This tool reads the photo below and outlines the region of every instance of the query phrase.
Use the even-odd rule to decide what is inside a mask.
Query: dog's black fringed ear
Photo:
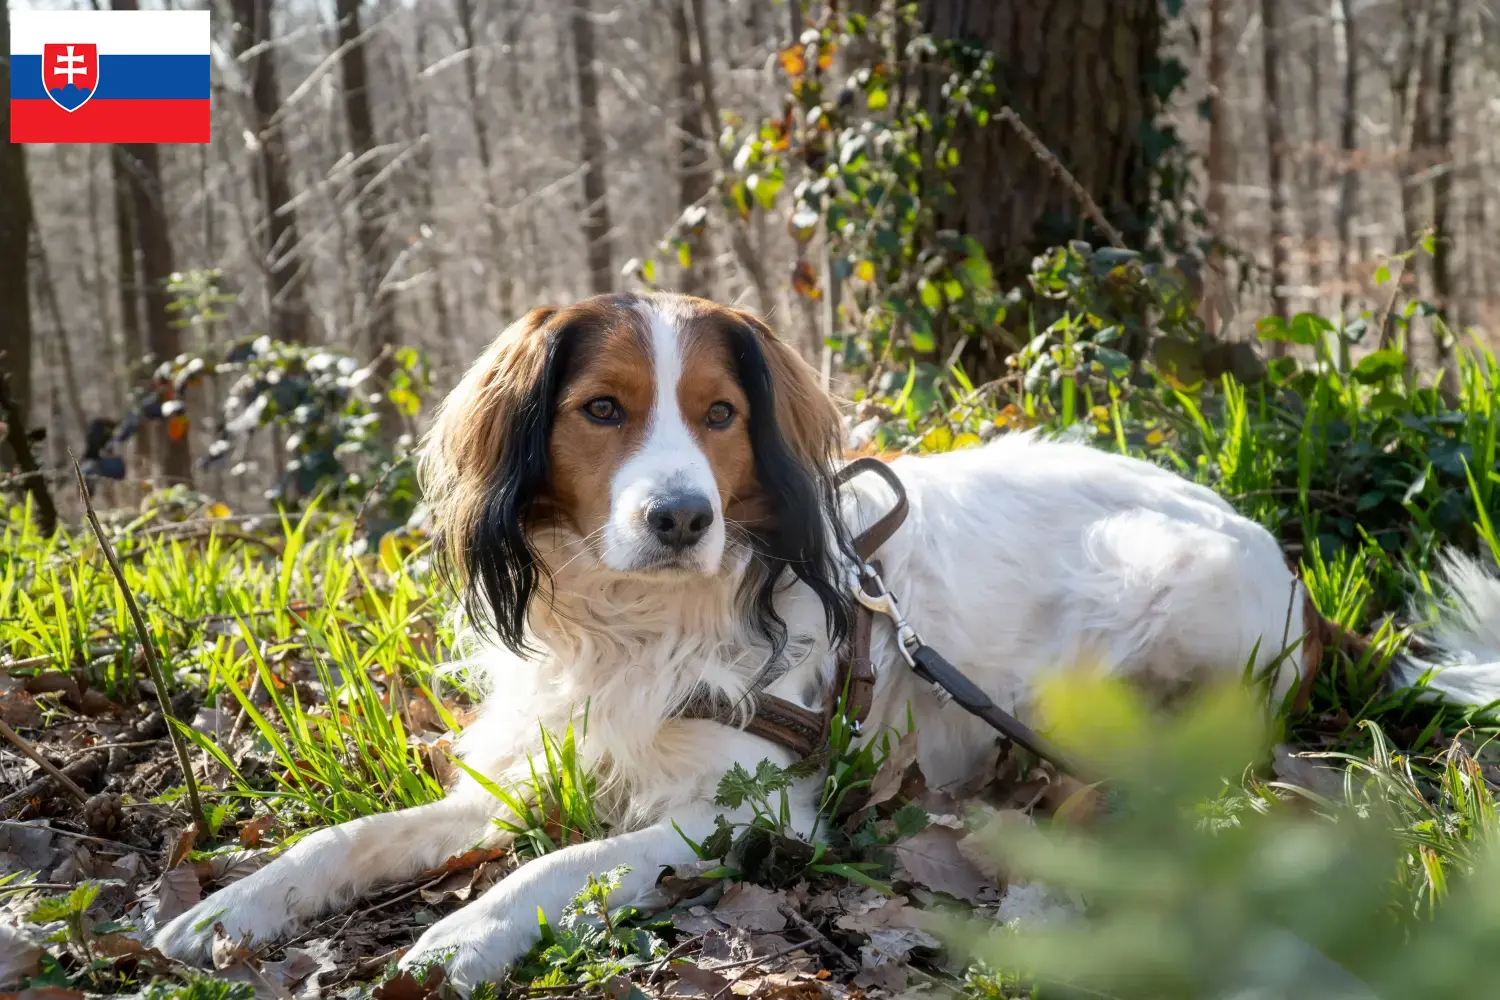
[[[779,654],[787,639],[786,624],[774,608],[774,597],[785,569],[815,592],[824,609],[830,638],[837,646],[852,627],[853,606],[843,581],[844,569],[856,560],[848,530],[841,517],[831,469],[842,437],[842,424],[831,399],[823,392],[811,368],[760,321],[743,313],[744,323],[731,327],[729,341],[738,379],[750,405],[750,436],[760,492],[770,515],[751,529],[764,572],[747,579],[747,598],[757,624]]]
[[[555,407],[571,343],[567,328],[554,331],[547,342],[542,372],[509,416],[501,452],[502,458],[486,494],[483,512],[469,540],[465,556],[468,605],[472,614],[484,614],[482,627],[491,627],[498,639],[519,655],[527,651],[525,636],[527,610],[539,584],[542,563],[530,541],[528,528],[538,503],[544,500],[549,480],[549,445]]]
[[[574,337],[555,309],[536,309],[506,330],[474,364],[439,409],[423,447],[420,468],[426,498],[444,556],[444,567],[455,579],[470,621],[482,632],[488,632],[517,654],[526,653],[526,615],[543,571],[526,529],[545,498],[549,480],[548,453],[554,408]]]

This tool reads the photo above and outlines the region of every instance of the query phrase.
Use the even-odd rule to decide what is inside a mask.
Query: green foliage
[[[184,438],[191,428],[185,395],[212,380],[219,382],[220,401],[211,423],[215,438],[201,462],[204,467],[226,466],[233,477],[251,477],[259,471],[247,457],[248,445],[265,431],[287,455],[264,496],[278,506],[296,510],[320,496],[332,506],[361,504],[375,484],[380,483],[374,536],[409,517],[419,494],[409,459],[417,415],[430,387],[431,370],[426,355],[410,346],[391,350],[365,362],[336,348],[285,343],[262,336],[237,339],[221,351],[187,352],[170,359],[147,359],[141,385],[102,450],[112,450],[152,422],[164,421],[173,440]],[[214,269],[174,274],[169,285],[174,322],[183,327],[205,326],[225,319],[222,308],[233,299],[219,291],[220,273]],[[91,455],[90,474],[122,479],[127,471],[118,455]]]
[[[585,715],[583,734],[576,736],[573,722],[568,724],[561,737],[539,726],[541,759],[528,752],[526,778],[518,782],[505,782],[480,773],[455,756],[451,761],[505,806],[508,815],[497,819],[495,824],[515,838],[515,849],[526,856],[537,857],[575,843],[598,839],[607,833],[596,807],[597,778],[580,750],[587,731]]]
[[[599,988],[617,976],[626,975],[667,953],[660,931],[671,925],[642,923],[634,907],[611,908],[609,901],[630,869],[622,865],[608,872],[592,875],[566,907],[555,929],[538,910],[543,942],[511,977],[518,982],[528,983],[533,990],[554,989],[566,985]],[[639,991],[632,991],[632,998],[640,999]]]
[[[1118,682],[1072,677],[1059,680],[1042,698],[1042,711],[1056,739],[1077,756],[1109,767],[1121,806],[1092,828],[998,823],[987,832],[986,843],[1006,869],[1073,893],[1090,903],[1089,920],[995,931],[992,925],[954,924],[952,938],[984,960],[970,991],[977,996],[1002,996],[989,969],[1038,985],[1037,996],[1104,996],[1161,1000],[1214,996],[1485,996],[1499,971],[1493,947],[1500,925],[1491,902],[1496,868],[1494,807],[1477,761],[1457,743],[1433,762],[1415,762],[1391,752],[1376,732],[1377,752],[1350,772],[1339,801],[1252,777],[1266,757],[1271,733],[1265,713],[1238,687],[1206,692],[1172,719],[1157,718]],[[1434,911],[1432,896],[1448,897]]]

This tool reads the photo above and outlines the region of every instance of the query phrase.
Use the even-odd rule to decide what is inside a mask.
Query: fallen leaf
[[[257,847],[265,835],[275,823],[275,817],[268,814],[256,818],[249,821],[242,826],[239,833],[239,839],[242,846],[249,848]]]
[[[441,965],[435,964],[429,968],[425,980],[421,981],[416,980],[409,971],[403,970],[395,976],[373,988],[371,992],[372,1000],[427,1000],[436,994],[445,977],[445,971]]]
[[[64,704],[75,710],[80,710],[82,694],[77,681],[69,674],[54,671],[34,675],[25,681],[25,690],[32,695],[55,693],[61,693]]]
[[[450,857],[437,867],[425,873],[424,878],[433,878],[453,872],[464,871],[475,868],[486,862],[497,860],[505,856],[507,852],[503,849],[495,848],[476,848]]]
[[[198,832],[196,824],[191,824],[177,836],[168,852],[165,868],[170,869],[175,868],[183,862],[191,851],[195,843]]]
[[[684,900],[694,898],[715,887],[723,886],[723,878],[704,878],[704,873],[722,867],[721,863],[715,859],[674,866],[665,870],[657,881],[657,888],[663,893],[665,905],[672,906]]]
[[[123,708],[111,700],[101,691],[92,688],[83,692],[80,698],[79,710],[86,715],[93,716],[122,714]]]
[[[917,740],[918,734],[915,729],[903,736],[880,767],[871,783],[869,797],[865,804],[866,808],[873,808],[894,798],[900,793],[914,770],[917,778],[922,775],[917,764],[918,744]],[[925,778],[922,785],[925,789]]]
[[[0,989],[8,989],[18,986],[31,977],[39,974],[43,949],[32,941],[17,928],[0,923]]]
[[[201,899],[201,889],[198,877],[190,866],[180,866],[166,870],[157,884],[157,905],[154,916],[155,926],[163,927],[171,920],[192,908]]]
[[[964,836],[960,831],[934,823],[919,833],[895,845],[896,855],[912,881],[929,889],[974,903],[982,902],[986,889],[992,895],[996,888],[960,851],[958,845]]]
[[[267,849],[225,851],[191,863],[187,865],[202,884],[210,882],[225,885],[243,878],[264,867],[270,862],[273,852]]]
[[[743,882],[734,884],[727,890],[713,912],[715,917],[732,927],[750,931],[779,931],[786,927],[787,919],[778,909],[784,901],[784,895],[753,884]]]
[[[702,968],[689,962],[685,962],[670,967],[681,982],[696,989],[706,995],[712,997],[728,990],[731,985],[730,981],[712,970]]]
[[[94,937],[91,941],[91,951],[109,958],[125,958],[144,954],[147,950],[145,943],[123,933],[112,933]]]
[[[45,986],[25,989],[13,994],[7,994],[6,997],[13,997],[17,1000],[85,1000],[85,995],[78,991],[62,987],[52,986]]]

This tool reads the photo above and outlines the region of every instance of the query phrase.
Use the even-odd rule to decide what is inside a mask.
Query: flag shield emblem
[[[99,76],[99,66],[96,43],[48,43],[43,46],[42,74],[44,87],[49,98],[60,107],[69,112],[75,111],[91,99],[97,88]]]

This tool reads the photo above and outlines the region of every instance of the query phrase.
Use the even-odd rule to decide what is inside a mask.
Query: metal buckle
[[[878,572],[867,562],[852,571],[850,585],[852,593],[863,606],[890,619],[896,630],[900,652],[910,668],[915,666],[914,652],[923,644],[920,636],[905,619],[895,598]]]

